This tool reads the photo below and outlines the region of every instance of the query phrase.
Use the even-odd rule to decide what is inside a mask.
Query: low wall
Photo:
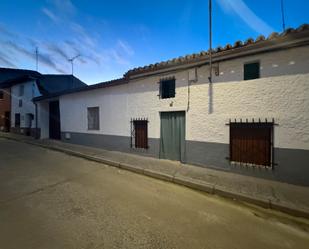
[[[31,128],[15,127],[11,127],[11,130],[10,130],[12,133],[24,135],[29,136],[36,138],[40,138],[40,128]]]

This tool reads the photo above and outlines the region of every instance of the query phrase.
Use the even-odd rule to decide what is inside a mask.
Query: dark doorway
[[[4,125],[5,131],[10,132],[11,123],[10,119],[11,121],[11,116],[10,112],[5,112],[5,121]]]
[[[51,101],[53,102],[49,102],[49,137],[52,139],[59,139],[61,138],[60,123],[60,116],[59,101]]]
[[[135,133],[135,148],[142,148],[147,149],[148,147],[148,129],[147,124],[148,126],[148,121],[146,120],[135,120],[133,121]]]
[[[15,113],[15,128],[20,128],[20,114],[19,113]]]
[[[173,160],[177,160],[183,162],[185,161],[185,111],[179,111],[177,112],[161,112],[161,125],[160,148],[160,158],[163,158]]]

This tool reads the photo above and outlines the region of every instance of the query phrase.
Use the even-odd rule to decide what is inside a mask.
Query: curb
[[[3,136],[0,135],[1,138],[22,142],[36,146],[64,153],[73,156],[96,162],[105,164],[114,167],[151,177],[180,185],[196,190],[212,194],[231,199],[256,205],[264,208],[282,212],[294,216],[309,219],[309,213],[308,211],[275,203],[268,199],[263,199],[246,195],[240,193],[236,193],[207,183],[189,178],[175,176],[155,171],[149,169],[145,169],[135,166],[129,164],[116,162],[105,158],[99,157],[93,155],[89,155],[79,152],[68,149],[62,148],[56,146],[48,145],[16,138]]]

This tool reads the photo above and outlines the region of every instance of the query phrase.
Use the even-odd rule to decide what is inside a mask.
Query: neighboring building
[[[24,77],[25,75],[32,76],[39,76],[40,74],[34,71],[30,70],[15,69],[7,68],[0,68],[0,131],[6,131],[6,132],[10,131],[11,127],[11,89],[10,85],[11,84],[5,83],[15,79]]]
[[[0,131],[10,132],[10,127],[11,105],[10,92],[10,88],[0,88]]]
[[[213,54],[213,74],[212,83],[209,82],[209,57],[207,51],[128,71],[123,78],[77,89],[33,99],[38,103],[38,124],[41,129],[42,138],[49,138],[52,128],[49,122],[48,108],[55,100],[60,105],[61,137],[63,141],[125,152],[129,152],[166,159],[176,160],[187,163],[248,175],[309,186],[309,61],[309,28],[307,24],[295,29],[289,29],[280,35],[273,32],[267,39],[261,36],[255,40],[249,39],[243,43],[239,41],[232,46],[228,44],[223,48],[217,48]]]
[[[47,95],[67,90],[74,89],[86,86],[87,85],[72,75],[43,75],[33,71],[29,71],[18,77],[12,77],[6,81],[2,82],[0,86],[10,89],[11,101],[10,110],[11,108],[11,132],[34,136],[35,137],[40,137],[40,129],[37,125],[36,115],[37,111],[36,107],[32,100],[33,98]],[[49,122],[54,123],[57,127],[53,138],[59,138],[60,134],[60,128],[59,117],[57,120],[57,116],[53,116]],[[17,69],[10,69],[13,70],[20,71]]]

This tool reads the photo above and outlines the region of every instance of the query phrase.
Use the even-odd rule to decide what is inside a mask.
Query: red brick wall
[[[10,88],[6,88],[4,89],[0,89],[0,91],[3,91],[3,99],[0,99],[0,130],[2,130],[5,124],[5,112],[10,112],[11,108],[11,103]]]

